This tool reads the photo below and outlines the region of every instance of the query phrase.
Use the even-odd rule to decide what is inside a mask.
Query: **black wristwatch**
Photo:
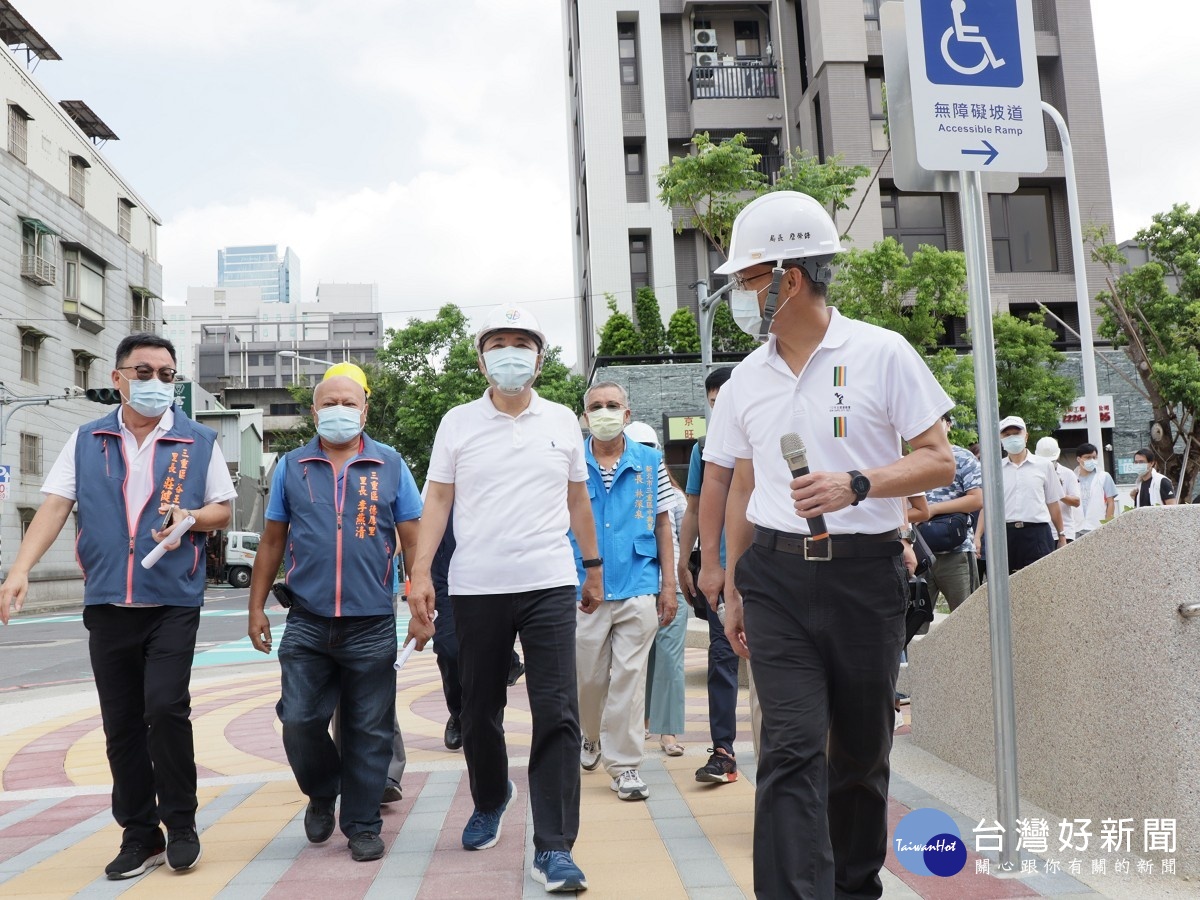
[[[851,505],[855,506],[867,497],[871,487],[870,480],[860,472],[856,470],[850,470],[848,474],[851,476],[850,486],[856,498]]]
[[[602,565],[603,561],[601,557],[597,557],[595,558],[582,560],[582,567],[585,569],[600,567]]]

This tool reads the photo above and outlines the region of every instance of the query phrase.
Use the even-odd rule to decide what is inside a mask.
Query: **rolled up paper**
[[[196,522],[195,518],[190,515],[180,521],[172,530],[168,536],[154,547],[141,561],[141,566],[145,569],[151,569],[167,551],[167,546],[180,539]]]
[[[399,671],[415,650],[416,644],[416,638],[411,638],[403,647],[394,664],[395,671]],[[438,615],[437,610],[434,611],[430,621],[435,621]]]

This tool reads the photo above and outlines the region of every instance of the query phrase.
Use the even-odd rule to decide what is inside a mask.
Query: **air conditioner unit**
[[[695,66],[707,68],[721,65],[719,55],[716,51],[705,51],[695,53]]]
[[[710,28],[703,29],[694,29],[694,47],[698,49],[701,48],[715,48],[717,45],[717,38],[715,30]]]

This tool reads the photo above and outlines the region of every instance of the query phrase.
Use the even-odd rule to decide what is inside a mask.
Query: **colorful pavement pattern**
[[[398,703],[409,756],[402,801],[383,808],[385,858],[371,863],[353,863],[340,833],[323,845],[309,845],[302,832],[305,802],[287,768],[274,709],[280,676],[273,657],[230,668],[199,668],[193,678],[193,714],[200,785],[199,826],[204,858],[193,872],[174,873],[163,866],[131,881],[108,882],[102,871],[117,850],[121,835],[109,812],[110,785],[99,712],[95,705],[60,715],[48,699],[43,721],[0,736],[0,897],[62,897],[281,898],[511,898],[547,896],[528,874],[533,852],[526,769],[531,726],[523,680],[510,690],[506,719],[511,771],[518,792],[498,846],[483,852],[464,852],[459,837],[472,808],[462,753],[445,751],[441,738],[446,716],[434,654],[415,654],[398,676]],[[751,837],[753,798],[752,743],[737,743],[742,777],[731,785],[696,784],[692,773],[707,759],[707,704],[704,685],[705,651],[687,649],[687,755],[668,759],[650,739],[642,772],[652,794],[647,802],[619,802],[602,771],[583,773],[582,829],[574,854],[590,881],[589,898],[734,898],[752,895]],[[1091,893],[1085,885],[1066,877],[1013,881],[975,874],[974,854],[961,874],[947,879],[913,876],[890,854],[884,876],[886,897],[987,898]],[[938,802],[896,774],[890,811],[892,826],[909,808]],[[750,737],[745,690],[739,710],[739,736]],[[972,822],[942,804],[969,833]]]

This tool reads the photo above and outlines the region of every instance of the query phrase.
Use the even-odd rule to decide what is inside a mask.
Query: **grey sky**
[[[310,297],[318,281],[376,281],[388,324],[401,325],[409,314],[425,316],[447,301],[475,311],[503,301],[526,301],[570,362],[575,358],[566,123],[559,0],[466,0],[437,4],[407,0],[212,0],[200,5],[157,0],[25,0],[17,6],[65,59],[41,63],[35,76],[56,99],[84,99],[120,137],[102,151],[164,220],[159,243],[168,300],[182,300],[188,285],[215,284],[217,248],[238,242],[290,245],[301,258],[304,296]],[[1185,0],[1155,0],[1134,9],[1119,0],[1093,0],[1118,239],[1127,238],[1176,201],[1200,205],[1200,175],[1195,160],[1199,124],[1188,108],[1200,92],[1200,77],[1190,54],[1200,12]]]

